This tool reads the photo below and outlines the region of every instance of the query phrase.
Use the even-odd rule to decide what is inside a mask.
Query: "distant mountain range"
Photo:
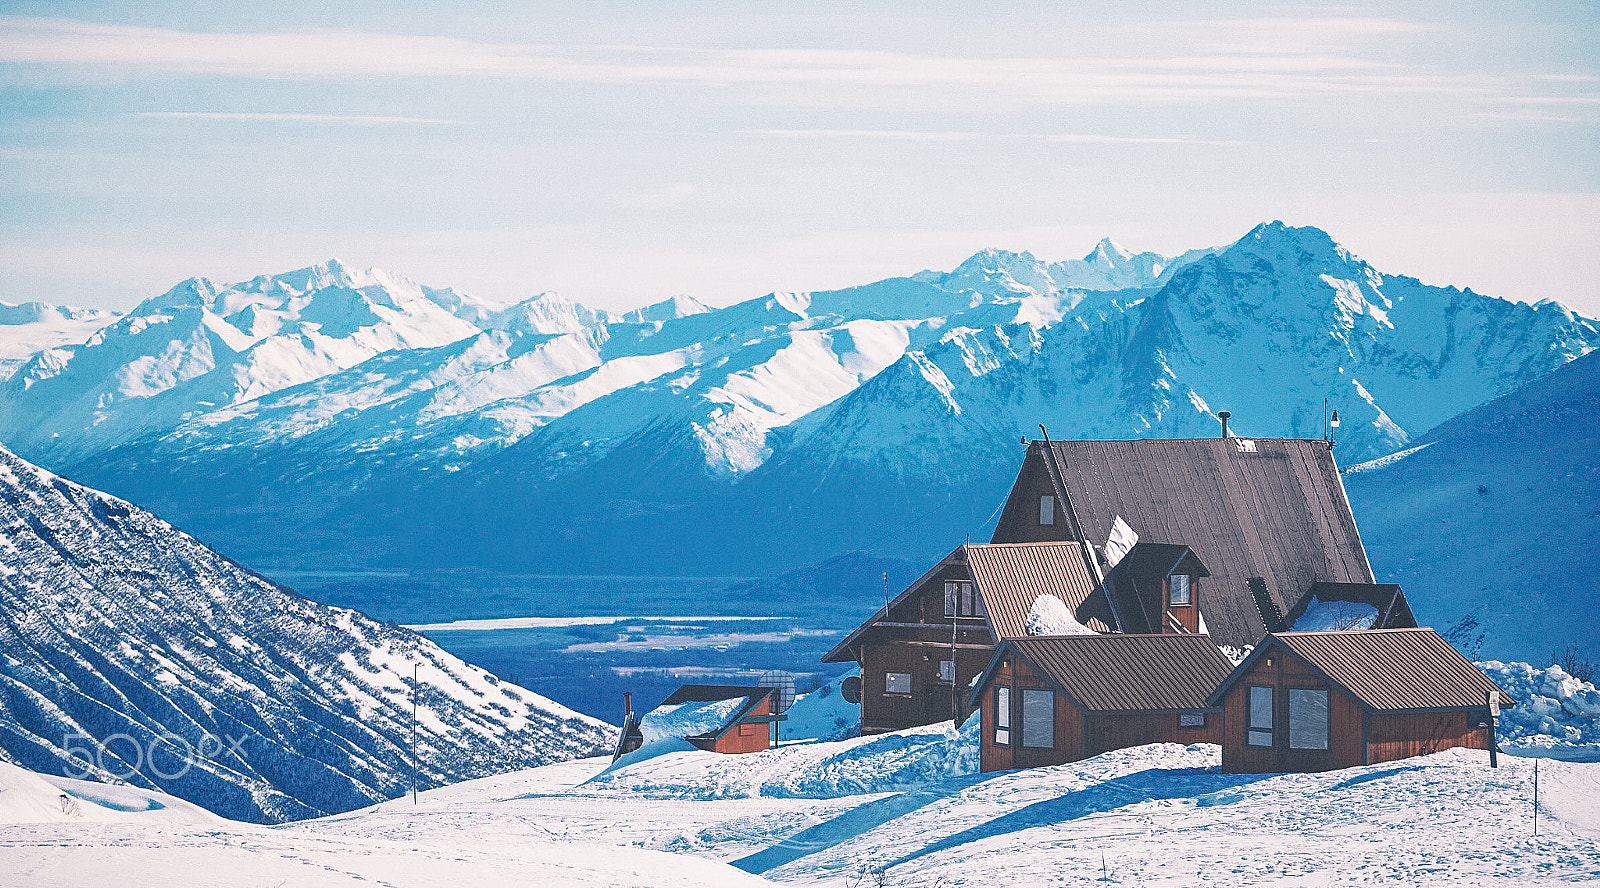
[[[593,754],[610,739],[607,726],[468,665],[417,634],[350,610],[321,606],[260,577],[125,501],[73,484],[0,449],[0,758],[38,772],[128,783],[173,794],[236,820],[275,822],[346,811],[400,795],[411,787],[413,730],[422,788]]]
[[[23,455],[146,505],[249,563],[271,567],[448,565],[547,572],[775,573],[858,548],[922,561],[985,529],[1022,456],[1016,441],[1043,422],[1055,438],[1185,437],[1217,434],[1216,411],[1231,410],[1238,435],[1321,437],[1324,399],[1341,414],[1338,455],[1347,464],[1406,448],[1418,434],[1600,346],[1600,326],[1552,302],[1526,305],[1377,272],[1317,229],[1262,224],[1230,246],[1168,258],[1101,243],[1082,260],[1048,263],[1024,253],[984,250],[948,273],[926,272],[832,292],[776,293],[714,311],[683,297],[618,316],[544,294],[508,307],[333,263],[226,287],[193,279],[127,313],[83,343],[44,350],[0,384],[0,438]]]

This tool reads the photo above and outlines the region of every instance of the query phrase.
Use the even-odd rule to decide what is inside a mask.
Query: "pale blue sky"
[[[743,3],[251,4],[0,3],[0,297],[126,308],[192,274],[233,281],[336,257],[502,300],[552,289],[597,307],[626,308],[682,292],[720,305],[779,289],[821,289],[955,264],[984,246],[1030,251],[1047,260],[1083,256],[1100,237],[1167,253],[1228,242],[1268,219],[1321,227],[1382,270],[1517,299],[1553,298],[1600,316],[1600,5],[1594,2],[1381,4]]]

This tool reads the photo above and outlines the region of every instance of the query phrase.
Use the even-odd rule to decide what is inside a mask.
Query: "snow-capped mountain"
[[[96,331],[118,318],[115,312],[66,306],[54,306],[39,302],[13,304],[0,301],[0,380],[7,378],[36,354],[49,349],[83,342]]]
[[[1401,584],[1417,613],[1430,612],[1440,630],[1467,653],[1544,663],[1569,642],[1596,653],[1593,628],[1583,615],[1593,615],[1594,552],[1600,551],[1600,354],[1590,353],[1531,383],[1440,425],[1420,438],[1408,450],[1347,470],[1344,481],[1376,572]]]
[[[1415,434],[1600,346],[1598,326],[1551,302],[1530,306],[1380,273],[1317,230],[1270,223],[1227,247],[1166,259],[1101,243],[1083,260],[1047,263],[1028,255],[986,249],[948,273],[926,272],[838,291],[772,294],[714,311],[682,298],[616,317],[543,294],[511,308],[331,264],[193,296],[154,299],[81,348],[46,351],[0,390],[0,436],[27,454],[173,516],[242,555],[280,565],[353,550],[376,566],[394,557],[514,559],[550,568],[531,541],[579,538],[559,554],[583,570],[613,559],[616,539],[675,557],[680,537],[747,541],[708,548],[708,558],[822,558],[865,542],[853,528],[934,511],[921,541],[978,530],[1015,469],[1015,441],[1044,423],[1057,438],[1215,435],[1217,411],[1230,410],[1239,435],[1321,436],[1324,398],[1340,411],[1339,454],[1346,463],[1404,448]],[[359,320],[328,326],[308,306],[337,301],[371,307]],[[789,527],[807,551],[771,549],[753,528]],[[265,337],[224,352],[215,330]],[[349,364],[314,357],[339,347]],[[185,328],[165,302],[185,305]],[[189,478],[222,479],[199,491]],[[287,363],[253,356],[295,354]]]
[[[606,726],[466,664],[411,631],[373,620],[358,612],[316,604],[239,566],[134,505],[64,480],[0,449],[0,757],[38,772],[112,780],[162,790],[236,819],[274,822],[354,809],[397,796],[411,787],[413,724],[423,787],[591,754],[609,738]]]

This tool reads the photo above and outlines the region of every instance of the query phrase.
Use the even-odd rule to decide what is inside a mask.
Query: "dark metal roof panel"
[[[1367,707],[1377,710],[1411,710],[1484,706],[1486,692],[1499,691],[1503,706],[1515,705],[1510,697],[1431,628],[1276,633],[1270,637],[1349,692]]]
[[[969,544],[964,547],[969,569],[988,615],[994,635],[1000,639],[1027,636],[1026,619],[1039,595],[1048,594],[1061,600],[1080,622],[1101,631],[1109,630],[1109,612],[1100,614],[1089,600],[1096,588],[1096,581],[1090,574],[1080,545],[1075,542],[1047,542],[1043,543]],[[1092,620],[1100,622],[1098,626],[1090,625]]]
[[[1016,638],[1005,643],[1039,672],[1041,676],[1089,711],[1162,711],[1206,709],[1208,696],[1227,678],[1233,666],[1205,635],[1129,635],[1094,635]]]
[[[1282,612],[1288,612],[1316,581],[1370,583],[1374,581],[1328,445],[1320,440],[1215,438],[1209,439],[1106,441],[1054,441],[1050,443],[1068,497],[1090,542],[1102,545],[1118,515],[1138,533],[1141,542],[1187,544],[1212,574],[1205,584],[1201,607],[1210,633],[1220,644],[1253,645],[1267,632],[1247,587],[1248,577],[1261,576]]]

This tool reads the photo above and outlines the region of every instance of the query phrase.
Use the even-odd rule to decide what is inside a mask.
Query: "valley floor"
[[[473,781],[343,815],[268,829],[235,824],[206,816],[151,818],[145,811],[93,822],[67,816],[0,827],[0,868],[21,885],[306,885],[729,885],[771,883],[840,886],[1068,885],[1098,883],[1151,886],[1560,885],[1600,880],[1600,763],[1540,762],[1539,836],[1533,836],[1533,760],[1502,755],[1498,771],[1487,767],[1486,753],[1456,750],[1424,758],[1316,775],[1229,775],[1220,773],[1217,747],[1158,745],[1114,752],[1072,765],[995,774],[971,774],[971,735],[945,727],[831,743],[808,743],[741,757],[677,751],[602,774],[608,761],[591,759]]]

